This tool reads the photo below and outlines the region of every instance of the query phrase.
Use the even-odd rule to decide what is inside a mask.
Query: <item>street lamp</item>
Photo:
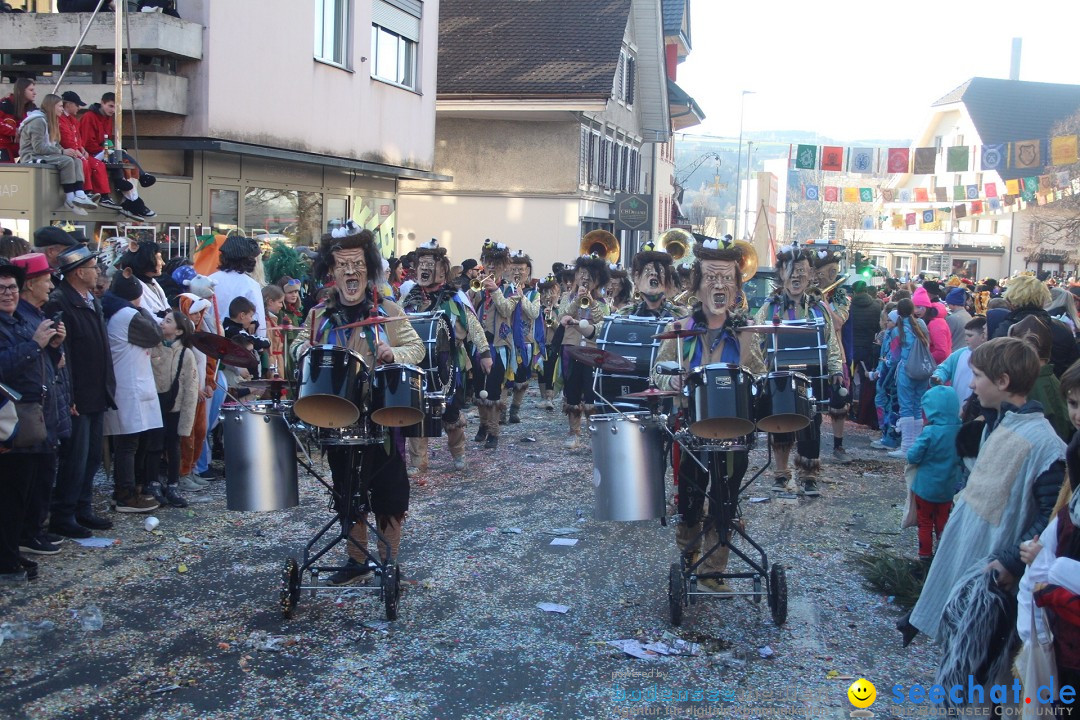
[[[737,239],[741,237],[738,232],[738,209],[741,185],[741,153],[743,129],[743,123],[745,103],[745,96],[749,94],[754,94],[754,91],[743,90],[741,93],[740,104],[740,118],[738,148],[737,170],[736,179],[736,202],[734,224],[734,237]]]

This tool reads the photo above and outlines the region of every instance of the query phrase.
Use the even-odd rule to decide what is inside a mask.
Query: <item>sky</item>
[[[691,0],[691,55],[678,67],[678,84],[698,101],[707,119],[688,133],[737,137],[740,129],[740,100],[743,89],[755,92],[745,96],[743,130],[807,130],[838,140],[911,138],[927,122],[930,104],[973,76],[1008,78],[1012,36],[1023,37],[1020,80],[1080,84],[1076,29],[1080,23],[1080,1],[1062,0],[1046,3],[1021,3],[1000,1],[928,0],[802,0]]]

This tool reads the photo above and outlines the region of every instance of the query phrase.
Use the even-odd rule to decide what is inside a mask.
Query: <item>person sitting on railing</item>
[[[25,118],[29,111],[35,109],[36,87],[34,80],[29,78],[20,78],[15,82],[12,94],[0,101],[0,162],[14,163],[19,153],[18,133],[19,125]]]
[[[59,13],[70,13],[93,12],[99,4],[100,0],[57,0],[57,8]],[[113,2],[106,0],[101,11],[114,11]]]
[[[105,155],[106,140],[115,140],[115,93],[107,92],[101,97],[101,102],[92,104],[79,118],[79,129],[84,149],[92,156],[107,163],[112,162]],[[121,169],[113,173],[111,168],[107,168],[110,172],[110,179],[114,188],[125,197],[119,209],[124,214],[135,219],[150,218],[156,216],[156,212],[147,207],[140,197],[134,185],[125,178],[125,174]],[[143,171],[141,167],[127,152],[122,152],[122,162],[134,165],[140,185],[148,187],[157,182],[154,176]]]
[[[50,93],[44,99],[41,110],[31,110],[19,127],[19,163],[24,164],[43,164],[58,168],[60,175],[60,183],[66,195],[65,206],[77,215],[86,215],[86,208],[97,208],[96,204],[85,194],[83,187],[83,166],[75,150],[66,150],[60,146],[59,116],[64,112],[61,97]]]
[[[102,207],[117,209],[121,207],[110,199],[110,188],[105,166],[103,162],[89,155],[83,147],[80,135],[77,117],[78,109],[86,105],[75,91],[66,91],[61,95],[64,112],[59,118],[60,144],[65,150],[74,150],[77,154],[75,158],[82,161],[84,180],[84,190],[89,193],[95,193],[101,196],[99,202]]]

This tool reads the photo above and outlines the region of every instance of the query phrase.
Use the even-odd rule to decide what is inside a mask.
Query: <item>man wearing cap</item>
[[[106,530],[112,527],[111,521],[96,514],[93,509],[93,479],[102,462],[103,419],[105,411],[115,407],[114,398],[116,384],[105,322],[100,302],[93,295],[98,276],[97,256],[84,245],[76,245],[59,254],[56,259],[63,279],[52,293],[44,311],[48,316],[62,311],[67,334],[64,347],[73,360],[68,366],[72,386],[71,419],[71,435],[60,444],[58,473],[50,513],[50,530],[55,534],[73,538],[91,537],[91,530]]]
[[[945,301],[949,311],[946,320],[952,339],[952,353],[966,346],[965,327],[972,317],[966,310],[967,294],[962,287],[954,287],[946,294]]]
[[[49,225],[39,228],[34,234],[34,247],[36,251],[45,255],[49,265],[54,271],[58,268],[58,256],[63,252],[78,245],[71,235],[58,226]],[[59,274],[54,273],[53,280],[54,286],[58,286],[61,279]]]
[[[462,290],[467,292],[473,279],[479,276],[479,264],[477,260],[470,258],[462,262],[461,267],[461,273],[454,281],[457,286]]]
[[[238,235],[232,235],[227,238],[221,247],[219,269],[208,277],[214,282],[214,291],[217,323],[221,326],[228,315],[228,310],[234,298],[242,296],[251,301],[255,307],[255,318],[265,318],[265,310],[260,284],[248,274],[254,271],[261,253],[260,245],[253,239]],[[265,323],[260,323],[255,333],[265,339],[266,335]]]

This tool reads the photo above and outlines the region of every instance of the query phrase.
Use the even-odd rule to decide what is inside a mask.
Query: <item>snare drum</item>
[[[812,413],[812,402],[808,396],[809,380],[805,375],[791,371],[775,371],[758,378],[757,418],[757,428],[765,432],[776,433],[796,432],[805,428],[810,424]]]
[[[649,386],[649,381],[660,342],[652,336],[661,332],[671,320],[639,317],[608,316],[598,333],[597,346],[601,349],[621,356],[635,363],[634,371],[624,373],[613,373],[597,369],[594,379],[594,392],[610,402],[622,396],[646,390]]]
[[[331,345],[312,346],[300,357],[299,366],[298,393],[293,409],[296,415],[306,424],[326,428],[337,428],[352,425],[360,417],[361,391],[366,378],[366,366],[361,356],[356,352],[343,347]]]
[[[589,418],[589,430],[592,440],[594,467],[593,477],[594,491],[594,519],[624,521],[648,520],[663,517],[666,513],[664,476],[666,471],[663,448],[663,431],[649,414],[636,413],[632,414],[598,414]]]
[[[296,445],[285,415],[288,409],[271,402],[257,402],[245,404],[228,404],[221,407],[227,475],[226,479],[227,509],[231,511],[273,511],[291,508],[299,505]]]
[[[723,440],[737,438],[754,432],[754,376],[734,363],[717,363],[694,368],[688,376],[690,432],[700,438]]]
[[[366,412],[361,412],[360,416],[355,423],[345,427],[337,428],[314,428],[313,439],[323,446],[355,446],[376,445],[384,442],[384,432],[382,427],[372,422],[371,418]]]
[[[405,427],[420,423],[424,418],[423,370],[417,366],[402,364],[387,364],[376,367],[372,375],[372,410],[371,419],[376,423],[385,427]]]

